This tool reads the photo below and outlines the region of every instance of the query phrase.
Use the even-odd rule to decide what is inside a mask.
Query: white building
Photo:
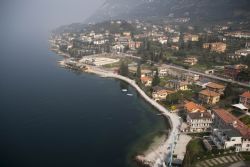
[[[236,117],[227,111],[223,109],[214,109],[213,112],[213,129],[212,138],[214,142],[217,146],[219,148],[225,149],[234,148],[236,152],[245,151],[250,151],[250,128],[247,126]]]
[[[211,127],[212,121],[212,117],[210,113],[208,112],[189,112],[191,113],[187,113],[187,123],[189,127],[189,130],[192,132],[201,132],[208,131]]]
[[[170,69],[166,66],[162,65],[161,67],[158,67],[158,73],[159,77],[164,77],[168,75],[168,70]]]

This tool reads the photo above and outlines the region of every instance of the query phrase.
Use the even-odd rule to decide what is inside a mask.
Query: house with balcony
[[[210,113],[206,111],[204,112],[191,112],[187,114],[187,121],[188,127],[190,132],[204,132],[210,130],[212,122],[212,118],[211,113]]]

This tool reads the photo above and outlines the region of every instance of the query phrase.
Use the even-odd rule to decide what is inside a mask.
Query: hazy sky
[[[0,0],[0,22],[2,28],[12,29],[18,31],[24,31],[28,29],[37,30],[49,30],[61,25],[67,24],[75,22],[82,22],[96,10],[102,4],[104,0]]]

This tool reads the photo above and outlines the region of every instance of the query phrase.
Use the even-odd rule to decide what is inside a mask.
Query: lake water
[[[138,152],[145,149],[154,136],[166,128],[166,123],[162,117],[156,115],[157,111],[141,99],[134,90],[129,87],[129,91],[135,96],[128,96],[121,90],[121,86],[125,84],[113,79],[101,78],[94,75],[76,73],[59,67],[56,62],[62,58],[48,50],[47,42],[47,38],[26,38],[22,36],[17,38],[5,38],[0,47],[1,61],[0,72],[1,76],[0,83],[0,167],[15,167],[19,166],[32,167],[67,167],[71,166],[76,167],[95,167],[99,166],[116,167],[134,166],[131,162],[132,157]]]

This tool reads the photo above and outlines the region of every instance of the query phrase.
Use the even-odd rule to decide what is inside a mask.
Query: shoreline
[[[138,155],[135,157],[135,161],[139,164],[151,167],[159,165],[164,163],[172,152],[172,148],[174,144],[174,140],[175,136],[179,133],[179,128],[181,124],[180,121],[179,117],[175,114],[171,113],[164,107],[158,103],[156,102],[148,96],[146,94],[136,83],[135,81],[123,76],[119,75],[93,67],[88,67],[88,69],[84,72],[91,73],[98,75],[102,77],[119,79],[127,83],[135,89],[145,101],[156,109],[166,119],[168,120],[169,126],[170,127],[168,135],[165,135],[166,139],[163,144],[156,144],[156,148],[152,150],[150,145],[149,148],[142,154],[146,154],[144,155]],[[156,143],[151,143],[154,144]]]

